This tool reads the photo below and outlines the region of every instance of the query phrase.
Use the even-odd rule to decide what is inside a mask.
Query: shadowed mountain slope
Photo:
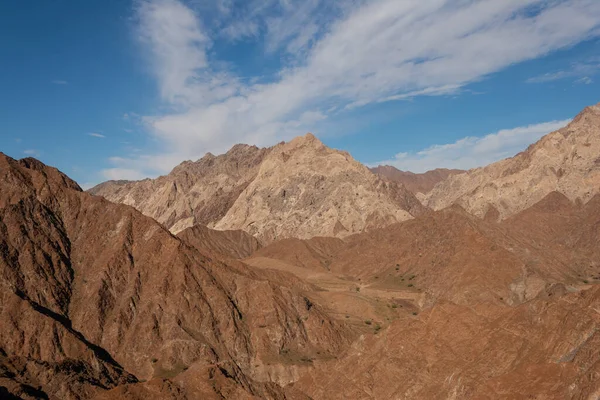
[[[140,392],[160,387],[167,390],[175,379],[217,398],[227,393],[241,393],[239,397],[255,395],[262,398],[282,398],[283,392],[274,382],[288,383],[304,365],[301,358],[334,355],[349,339],[345,329],[325,315],[318,305],[307,298],[293,280],[253,271],[236,261],[223,262],[175,237],[159,224],[128,206],[115,204],[80,191],[78,185],[58,171],[32,159],[16,161],[0,153],[0,284],[3,288],[0,300],[0,346],[4,368],[14,371],[9,376],[14,394],[29,385],[55,398],[87,398],[123,384],[148,387]],[[179,398],[197,398],[179,386]],[[191,368],[199,373],[185,375]],[[135,383],[140,380],[152,380],[147,383]]]

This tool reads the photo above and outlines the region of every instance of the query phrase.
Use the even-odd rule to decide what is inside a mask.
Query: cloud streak
[[[94,132],[89,132],[91,133],[87,133],[87,135],[92,137],[99,138],[105,138],[106,136],[102,134]]]
[[[555,131],[567,125],[571,120],[559,120],[509,129],[505,129],[480,137],[465,137],[453,143],[432,146],[423,150],[413,153],[405,152],[397,154],[394,158],[378,162],[372,165],[390,165],[402,170],[406,170],[414,172],[423,172],[437,168],[469,169],[486,165],[505,158],[513,156],[548,133]]]
[[[528,83],[544,83],[567,79],[575,79],[574,83],[590,84],[593,82],[591,77],[597,74],[600,70],[600,59],[594,58],[585,62],[580,62],[572,63],[568,69],[557,71],[547,73],[530,78],[525,81]]]

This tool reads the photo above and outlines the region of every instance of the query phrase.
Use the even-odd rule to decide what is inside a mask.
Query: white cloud
[[[27,149],[23,151],[24,154],[28,156],[35,157],[39,157],[41,153],[40,152],[39,150],[33,149]]]
[[[504,0],[453,1],[449,0],[407,1],[389,0],[344,1],[342,9],[325,15],[329,21],[325,29],[316,29],[324,2],[309,0],[301,4],[290,0],[267,0],[260,10],[277,6],[282,10],[276,18],[258,17],[239,18],[228,23],[243,21],[265,25],[265,48],[292,51],[295,55],[272,82],[262,83],[237,76],[216,59],[219,49],[213,49],[212,32],[200,15],[179,0],[142,0],[138,9],[139,25],[137,33],[148,54],[163,99],[171,111],[141,118],[148,131],[164,145],[164,154],[133,155],[127,162],[129,166],[147,174],[156,171],[155,158],[172,161],[173,165],[165,162],[163,173],[180,161],[201,157],[207,150],[217,154],[240,142],[268,145],[311,130],[333,110],[339,115],[356,107],[378,102],[399,100],[426,95],[446,95],[460,92],[463,87],[513,64],[538,57],[597,35],[600,27],[600,3],[596,0]],[[220,2],[223,13],[232,14],[231,1]],[[318,118],[306,118],[306,112],[320,113]]]
[[[55,80],[51,81],[52,84],[61,85],[67,85],[68,83],[67,81],[63,80]]]
[[[260,27],[257,22],[253,21],[241,20],[243,21],[236,21],[230,24],[223,28],[222,33],[224,36],[231,40],[235,40],[248,37],[254,37],[258,36],[260,31]]]
[[[266,43],[267,51],[272,52],[285,45],[286,49],[289,53],[295,54],[309,44],[319,31],[319,26],[316,20],[320,12],[321,0],[304,0],[300,2],[288,1],[282,1],[280,6],[282,10],[281,14],[277,16],[267,18],[265,22],[267,30]]]
[[[123,168],[111,168],[102,170],[102,175],[105,179],[110,180],[139,180],[145,177],[139,170]]]
[[[588,85],[593,83],[593,79],[588,76],[583,76],[585,77],[580,78],[575,81],[575,83],[578,83]]]
[[[547,73],[527,79],[526,83],[545,83],[569,78],[576,79],[574,83],[593,84],[591,77],[597,74],[600,70],[600,58],[596,57],[584,62],[578,62],[572,63],[568,69]]]
[[[433,146],[414,153],[403,152],[398,154],[392,159],[379,162],[372,165],[390,165],[402,170],[406,170],[414,172],[423,172],[437,168],[469,169],[489,164],[516,154],[545,135],[561,128],[568,124],[571,120],[560,120],[503,130],[481,137],[465,137],[453,143]]]
[[[94,132],[91,132],[87,134],[89,136],[99,138],[105,138],[106,136],[102,134]]]

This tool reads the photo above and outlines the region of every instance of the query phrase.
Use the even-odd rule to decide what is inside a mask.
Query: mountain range
[[[138,181],[108,181],[86,191],[63,173],[32,158],[19,160],[0,154],[0,398],[15,399],[460,399],[600,399],[600,105],[587,107],[568,126],[547,135],[516,156],[467,171],[439,169],[418,175],[386,166],[369,169],[344,152],[329,148],[311,134],[266,148],[238,144],[225,154],[181,163],[166,176]]]

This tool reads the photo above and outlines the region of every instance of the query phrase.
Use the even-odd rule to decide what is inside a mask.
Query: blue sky
[[[15,158],[34,156],[63,170],[85,187],[109,179],[135,179],[163,174],[183,160],[201,158],[207,151],[218,154],[239,142],[267,146],[312,130],[329,146],[350,151],[355,158],[370,165],[382,162],[418,172],[437,167],[471,168],[515,154],[545,134],[565,124],[585,106],[600,102],[600,2],[596,0],[339,0],[335,2],[323,0],[102,0],[24,0],[0,2],[0,150]]]

